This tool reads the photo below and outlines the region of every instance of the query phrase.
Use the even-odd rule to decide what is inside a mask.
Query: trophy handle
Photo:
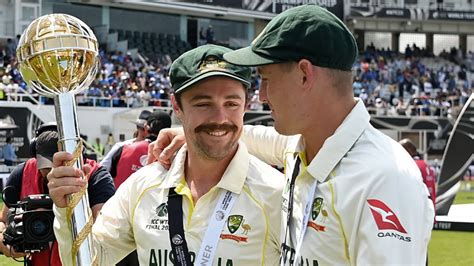
[[[67,208],[67,215],[71,231],[73,236],[72,255],[73,265],[84,266],[93,264],[92,255],[93,253],[91,233],[93,221],[92,212],[89,205],[89,201],[87,191],[87,185],[79,192],[75,193],[70,196]],[[78,128],[77,114],[75,100],[75,95],[72,93],[59,93],[55,98],[55,110],[60,138],[59,143],[59,150],[73,154],[73,159],[65,164],[78,169],[82,169],[83,163],[82,151],[83,147]],[[82,178],[86,178],[84,175]]]

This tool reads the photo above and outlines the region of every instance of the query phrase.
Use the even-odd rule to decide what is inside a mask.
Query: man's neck
[[[213,187],[218,184],[233,157],[235,153],[230,156],[221,160],[212,160],[192,152],[188,151],[187,158],[185,164],[185,179],[190,190],[193,198],[193,202],[196,204],[199,199],[209,191]]]
[[[138,129],[137,135],[135,139],[135,142],[142,141],[146,138],[147,134],[144,129]]]
[[[301,133],[305,142],[307,163],[309,164],[314,158],[322,147],[327,138],[331,137],[342,123],[347,116],[352,110],[356,104],[356,101],[352,100],[346,100],[345,103],[339,103],[329,104],[325,107],[326,109],[324,111],[329,115],[321,116],[317,117],[313,123],[308,123],[308,128]],[[322,112],[324,110],[319,110]]]

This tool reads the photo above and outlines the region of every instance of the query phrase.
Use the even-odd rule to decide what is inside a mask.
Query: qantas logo
[[[368,204],[373,216],[379,230],[395,230],[401,233],[407,233],[403,226],[401,224],[398,218],[395,214],[386,204],[379,200],[372,199],[367,200]]]

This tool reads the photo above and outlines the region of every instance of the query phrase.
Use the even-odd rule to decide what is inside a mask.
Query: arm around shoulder
[[[284,162],[284,154],[289,142],[291,138],[290,136],[284,136],[278,133],[273,127],[263,126],[259,126],[245,125],[242,133],[241,139],[246,145],[249,153],[255,156],[261,160],[269,164],[283,166]]]

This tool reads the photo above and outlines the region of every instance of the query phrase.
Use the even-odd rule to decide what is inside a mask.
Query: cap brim
[[[225,53],[223,56],[225,60],[235,65],[244,66],[255,66],[285,62],[279,59],[263,56],[252,51],[251,46],[248,47],[242,48],[237,50]]]
[[[196,77],[190,81],[184,84],[178,89],[174,92],[175,94],[181,92],[185,89],[202,80],[213,76],[225,76],[239,81],[243,83],[247,88],[251,85],[249,81],[242,78],[236,75],[226,72],[213,70],[213,71],[206,72]]]
[[[53,166],[52,158],[48,158],[43,156],[39,154],[36,155],[37,165],[37,169],[39,169],[52,168]]]
[[[129,121],[132,123],[136,125],[137,126],[141,127],[145,127],[146,121],[147,120],[136,119],[138,120],[133,121]]]

